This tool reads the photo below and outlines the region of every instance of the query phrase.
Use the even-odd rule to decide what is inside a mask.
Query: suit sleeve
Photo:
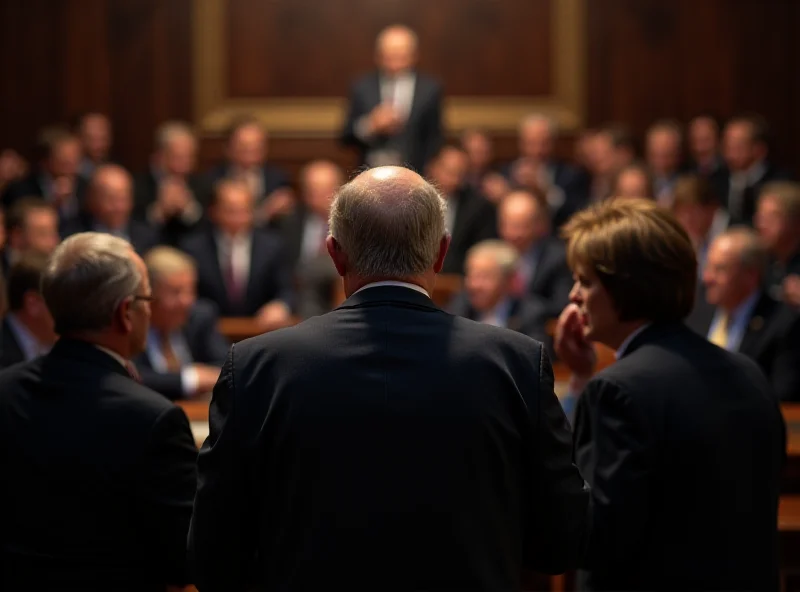
[[[584,565],[586,569],[620,570],[635,555],[649,521],[651,474],[651,455],[652,445],[649,441],[649,431],[641,413],[620,386],[596,378],[588,384],[578,402],[575,427],[576,457],[580,470],[592,488],[592,534]]]
[[[774,392],[781,401],[790,402],[800,401],[800,318],[792,324],[792,325],[785,335],[773,362],[770,380]]]
[[[198,456],[198,484],[189,536],[189,554],[196,586],[202,592],[240,592],[248,589],[248,577],[256,551],[256,545],[250,489],[246,475],[246,459],[241,444],[241,429],[236,402],[234,376],[234,345],[224,365],[210,404],[209,435]]]
[[[554,380],[551,364],[543,348],[539,347],[539,382],[538,407],[535,411],[535,437],[532,443],[534,464],[531,480],[534,494],[528,514],[530,519],[528,524],[527,567],[544,573],[557,574],[578,567],[584,555],[588,536],[590,491],[573,461],[572,433],[560,404],[554,392]]]
[[[137,369],[141,377],[142,383],[149,388],[157,392],[171,400],[177,400],[182,399],[184,395],[182,387],[182,381],[180,372],[172,372],[160,373],[148,367],[137,366]]]
[[[355,84],[351,89],[348,104],[348,111],[344,127],[340,135],[341,144],[353,146],[363,149],[368,146],[360,139],[356,133],[356,126],[359,119],[367,113],[361,102],[358,84]]]
[[[423,136],[424,148],[424,164],[427,165],[436,155],[442,147],[444,140],[442,128],[442,101],[443,92],[441,86],[437,85],[435,93],[430,110],[425,121],[425,132]]]
[[[183,411],[177,407],[172,407],[160,416],[154,425],[144,459],[142,475],[138,483],[138,513],[140,523],[147,532],[152,563],[163,576],[165,585],[186,585],[189,581],[186,557],[186,540],[192,509],[192,501],[196,488],[195,467],[197,451],[188,421]]]

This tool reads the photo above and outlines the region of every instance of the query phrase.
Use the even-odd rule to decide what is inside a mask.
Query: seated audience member
[[[199,231],[184,242],[181,249],[194,258],[197,266],[198,282],[198,295],[215,303],[221,316],[255,316],[257,325],[263,330],[284,326],[290,323],[291,276],[282,241],[274,231],[254,227],[254,199],[245,183],[225,180],[217,184],[209,209],[210,226]]]
[[[599,129],[590,138],[587,143],[589,171],[591,175],[591,183],[589,193],[589,203],[596,203],[604,200],[609,197],[613,188],[614,177],[618,171],[634,162],[636,153],[632,134],[626,127],[618,124],[610,124]]]
[[[79,173],[81,177],[88,181],[92,178],[98,166],[109,163],[113,137],[111,122],[105,114],[97,112],[87,112],[78,117],[75,123],[74,130],[81,142],[83,153],[83,158],[80,164]]]
[[[565,248],[562,242],[551,234],[551,225],[546,205],[531,193],[524,191],[515,191],[504,198],[499,207],[499,233],[501,238],[516,249],[520,257],[519,261],[516,288],[519,295],[528,294],[539,298],[546,303],[548,314],[556,318],[567,304],[572,283],[572,277],[567,265]]]
[[[769,159],[769,130],[766,121],[759,116],[749,115],[732,118],[726,125],[723,138],[723,154],[729,174],[719,188],[722,192],[720,196],[731,215],[732,224],[752,224],[755,211],[757,198],[763,185],[770,181],[788,179],[789,175],[775,166]]]
[[[7,291],[9,310],[2,323],[0,334],[0,368],[4,368],[20,362],[31,360],[48,352],[57,339],[52,318],[40,293],[40,281],[47,262],[46,256],[32,252],[24,255],[13,265],[9,273],[7,283]]]
[[[699,175],[682,175],[676,180],[673,192],[674,197],[672,209],[676,217],[688,234],[695,249],[698,265],[698,275],[702,276],[709,246],[714,239],[728,228],[730,220],[728,212],[722,207],[720,200],[709,181]]]
[[[310,163],[304,167],[300,178],[301,198],[299,206],[281,221],[281,232],[293,274],[296,293],[296,312],[299,317],[307,318],[328,312],[331,308],[338,276],[325,247],[328,234],[328,218],[331,204],[335,194],[344,181],[344,173],[337,165],[329,161],[319,160]]]
[[[7,272],[11,265],[24,253],[28,251],[34,251],[48,256],[59,244],[58,221],[57,214],[53,206],[40,198],[32,197],[18,200],[10,209],[5,216],[7,243],[3,252],[2,269]]]
[[[610,200],[572,218],[565,229],[569,261],[576,278],[569,305],[559,320],[555,340],[559,357],[573,372],[573,392],[580,393],[574,423],[574,460],[592,489],[591,533],[575,589],[613,591],[778,590],[777,510],[786,442],[781,412],[762,373],[752,361],[713,346],[682,323],[691,308],[697,278],[692,243],[672,215],[649,200]],[[616,352],[617,361],[594,375],[596,342]]]
[[[145,265],[124,240],[102,233],[82,233],[64,240],[52,255],[42,276],[41,291],[60,338],[47,355],[0,372],[0,466],[4,482],[0,521],[0,590],[154,591],[187,584],[186,542],[196,484],[196,447],[185,412],[132,378],[129,360],[143,351],[148,330],[150,290]]]
[[[196,299],[197,276],[195,264],[189,256],[171,247],[161,246],[148,252],[145,259],[154,299],[151,305],[150,327],[145,351],[134,361],[144,384],[172,400],[211,392],[219,376],[220,369],[228,353],[229,345],[218,330],[216,308],[212,303]]]
[[[61,225],[77,217],[81,210],[86,189],[86,181],[79,176],[78,172],[82,156],[80,140],[68,131],[60,128],[51,128],[43,131],[40,138],[39,147],[42,157],[37,169],[25,178],[10,184],[6,189],[2,199],[3,204],[8,208],[21,198],[33,196],[42,198],[56,208]]]
[[[722,196],[725,192],[725,185],[728,174],[721,153],[720,131],[721,127],[717,118],[709,113],[701,113],[691,119],[688,128],[688,146],[691,159],[691,171],[696,174],[707,179],[717,194]]]
[[[800,307],[800,184],[788,181],[775,181],[767,184],[762,188],[757,206],[755,225],[771,259],[767,274],[766,288],[771,297],[795,307]]]
[[[437,186],[447,202],[446,223],[452,239],[442,273],[453,274],[462,274],[465,256],[468,249],[482,240],[496,237],[496,208],[465,182],[468,162],[466,153],[459,147],[447,144],[432,161],[428,170],[430,180]]]
[[[518,295],[513,293],[513,288],[519,256],[514,247],[500,240],[486,240],[475,245],[468,251],[466,261],[465,290],[454,299],[447,310],[453,314],[480,322],[510,329],[525,334],[546,344],[552,357],[551,341],[547,334],[545,326],[549,316],[546,306],[539,300],[529,295]]]
[[[622,168],[616,175],[612,184],[611,196],[615,197],[630,198],[636,197],[650,199],[655,199],[654,181],[652,176],[646,166],[638,163],[632,163]]]
[[[131,243],[135,251],[141,255],[156,245],[159,241],[158,233],[146,223],[132,218],[133,202],[133,190],[131,175],[121,166],[109,164],[103,164],[96,167],[90,183],[85,210],[74,222],[66,225],[64,229],[65,236],[88,231],[104,232],[124,239]]]
[[[268,162],[268,134],[258,119],[250,116],[234,122],[229,131],[226,146],[226,161],[213,169],[209,175],[212,185],[225,178],[238,180],[246,183],[255,197],[257,223],[264,224],[275,222],[290,212],[295,204],[288,177],[284,171]]]
[[[706,301],[716,308],[712,314],[697,320],[693,328],[714,343],[730,351],[737,351],[755,360],[769,379],[775,393],[781,400],[792,401],[800,400],[800,313],[774,299],[762,289],[767,261],[767,253],[756,233],[749,228],[735,227],[718,236],[710,247],[703,278]]]
[[[168,122],[159,127],[156,133],[156,149],[149,171],[136,177],[134,185],[134,213],[137,218],[150,224],[159,229],[162,240],[173,245],[177,244],[189,233],[198,228],[209,191],[206,180],[194,173],[196,165],[197,140],[191,128],[183,122]]]
[[[0,196],[2,196],[5,190],[8,185],[25,177],[28,171],[28,164],[15,150],[9,149],[0,150]]]
[[[463,150],[467,154],[468,166],[465,182],[478,192],[482,192],[485,178],[492,172],[492,165],[494,157],[494,149],[492,140],[486,132],[478,129],[468,129],[462,133],[460,140],[460,145]]]
[[[646,136],[645,156],[647,164],[653,176],[656,201],[663,207],[671,207],[672,203],[674,186],[681,170],[683,156],[682,152],[683,136],[680,124],[670,120],[664,120],[655,123],[648,130]]]

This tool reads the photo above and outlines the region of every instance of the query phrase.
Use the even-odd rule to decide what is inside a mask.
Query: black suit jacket
[[[147,212],[149,207],[157,200],[159,183],[152,170],[134,177],[134,204],[133,217],[142,222],[148,223]],[[191,233],[206,225],[205,217],[203,216],[197,222],[187,223],[179,218],[175,218],[168,221],[159,229],[160,240],[172,246],[178,245]],[[204,212],[209,202],[211,194],[209,183],[207,179],[200,175],[191,175],[188,179],[187,184],[194,197]]]
[[[198,296],[211,301],[218,307],[220,316],[252,316],[265,304],[276,299],[281,300],[291,307],[294,303],[291,285],[291,272],[284,253],[284,248],[279,236],[272,231],[263,229],[253,230],[248,284],[241,302],[231,302],[226,288],[223,271],[220,267],[217,243],[212,228],[207,228],[191,236],[183,242],[181,248],[196,260],[198,276]]]
[[[381,103],[380,76],[377,71],[363,77],[353,85],[350,92],[348,112],[344,128],[341,134],[341,141],[347,145],[355,146],[359,150],[360,165],[365,164],[367,154],[370,150],[391,148],[399,151],[404,164],[419,172],[423,172],[427,163],[435,156],[443,142],[442,121],[442,89],[440,84],[430,77],[417,73],[411,110],[403,129],[395,136],[378,136],[367,142],[362,141],[355,133],[356,125],[360,118],[367,115]]]
[[[785,171],[768,162],[766,165],[766,170],[763,176],[755,183],[747,187],[744,192],[742,203],[742,214],[737,216],[735,212],[731,212],[731,225],[745,224],[752,225],[759,194],[764,185],[772,181],[791,179],[791,175]],[[730,186],[730,172],[725,168],[726,175],[715,177],[714,182],[723,204],[730,210],[729,198]]]
[[[653,325],[635,337],[621,359],[598,374],[587,386],[578,402],[575,429],[576,458],[582,473],[592,486],[593,520],[590,549],[585,562],[588,590],[778,590],[777,515],[780,476],[785,452],[785,430],[779,407],[763,374],[753,362],[715,346],[683,325]]]
[[[261,168],[261,174],[264,191],[263,195],[256,196],[257,203],[277,189],[290,186],[289,176],[283,170],[269,163],[265,163]],[[208,183],[210,188],[230,174],[230,164],[222,162],[209,171],[208,178]]]
[[[448,199],[456,202],[456,214],[451,233],[452,238],[442,271],[444,273],[463,274],[466,255],[469,249],[480,241],[497,237],[497,216],[495,206],[482,197],[478,192],[471,187],[465,185]]]
[[[569,295],[573,285],[572,274],[567,263],[565,243],[555,237],[549,237],[542,240],[538,246],[538,255],[534,273],[527,286],[527,292],[546,301],[549,313],[553,317],[557,317],[568,303]]]
[[[8,367],[21,362],[25,361],[25,356],[16,338],[9,325],[7,319],[3,319],[0,329],[0,369]]]
[[[10,209],[19,199],[27,197],[38,197],[45,198],[45,189],[42,184],[42,175],[41,171],[35,171],[28,176],[12,183],[6,188],[2,196],[2,204],[6,210]],[[77,201],[74,212],[67,216],[59,211],[59,231],[63,236],[63,230],[66,225],[71,222],[79,215],[83,208],[86,192],[88,188],[88,183],[84,178],[77,176],[75,180],[75,190],[74,194]]]
[[[4,590],[119,590],[163,592],[166,584],[186,585],[185,544],[194,493],[196,449],[185,413],[162,397],[132,380],[122,365],[88,343],[62,338],[47,356],[0,372],[0,459],[5,486],[0,487],[0,587]]]
[[[146,223],[135,219],[130,219],[126,228],[125,233],[134,249],[139,255],[143,256],[152,248],[159,244],[160,240],[160,233]],[[62,237],[65,238],[74,234],[85,232],[94,231],[97,225],[89,214],[85,213],[78,218],[64,225],[62,232]]]
[[[210,302],[198,300],[192,310],[186,324],[182,329],[182,333],[192,358],[192,362],[202,364],[221,367],[228,353],[229,344],[219,331],[217,325],[218,317],[215,305]],[[161,373],[154,369],[151,361],[145,351],[134,360],[143,384],[148,387],[172,400],[183,399],[182,379],[180,372],[169,372]]]
[[[779,399],[786,401],[800,401],[800,313],[790,307],[775,300],[767,294],[763,292],[754,308],[738,351],[757,362],[771,383],[774,392]],[[715,311],[714,307],[708,306],[703,308],[704,315],[694,315],[689,326],[704,337],[708,335]]]
[[[443,313],[424,295],[403,287],[373,287],[351,296],[340,308],[289,329],[277,331],[234,345],[215,390],[211,406],[210,434],[199,457],[199,486],[190,533],[190,554],[200,590],[313,590],[342,587],[352,590],[519,590],[523,565],[554,574],[570,568],[582,555],[588,493],[573,463],[567,421],[554,394],[552,369],[541,344],[523,335]]]

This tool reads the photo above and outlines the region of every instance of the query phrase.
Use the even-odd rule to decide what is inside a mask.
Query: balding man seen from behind
[[[47,355],[0,372],[0,471],[4,485],[0,490],[0,590],[164,591],[167,585],[187,585],[185,545],[195,485],[196,449],[186,416],[181,409],[136,381],[128,361],[144,349],[148,330],[151,293],[145,265],[124,240],[102,233],[81,233],[67,239],[55,250],[42,274],[41,291],[60,338]]]
[[[542,344],[521,334],[449,315],[436,307],[429,297],[448,249],[444,200],[430,184],[408,169],[383,167],[364,172],[339,191],[331,209],[328,251],[343,281],[347,301],[329,314],[234,345],[210,403],[210,434],[199,456],[199,486],[190,534],[190,554],[199,590],[317,590],[340,587],[350,590],[519,590],[523,567],[556,574],[576,566],[584,547],[589,492],[573,463],[570,429],[553,391],[553,373]]]

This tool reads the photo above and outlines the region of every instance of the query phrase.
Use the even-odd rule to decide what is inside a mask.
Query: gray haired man
[[[382,167],[366,171],[340,189],[331,208],[328,250],[349,298],[338,309],[295,326],[236,344],[223,368],[211,406],[210,435],[199,456],[199,485],[189,540],[199,589],[205,591],[283,590],[308,591],[339,587],[351,590],[519,590],[524,566],[555,574],[578,565],[586,533],[588,492],[573,462],[570,430],[553,391],[553,374],[542,344],[524,335],[450,315],[438,309],[429,297],[451,240],[445,230],[444,201],[434,187],[406,168]]]
[[[10,486],[0,488],[0,589],[161,590],[168,585],[186,585],[185,542],[194,491],[194,464],[196,453],[186,415],[166,399],[133,380],[128,360],[143,351],[149,323],[151,294],[145,266],[126,241],[106,234],[81,232],[67,239],[54,251],[42,276],[41,291],[60,338],[48,355],[0,372],[0,475]]]

